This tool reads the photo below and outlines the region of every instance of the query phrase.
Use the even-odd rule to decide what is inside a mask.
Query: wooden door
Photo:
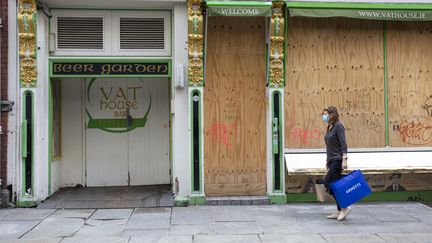
[[[86,98],[85,113],[87,114],[85,135],[86,173],[86,186],[126,186],[129,184],[128,177],[129,170],[128,165],[128,134],[114,132],[110,130],[106,130],[106,127],[114,127],[115,122],[120,119],[119,114],[124,109],[120,109],[117,104],[124,101],[116,96],[118,90],[127,90],[127,82],[122,79],[98,78],[100,79],[86,79]],[[112,123],[113,125],[107,124],[92,127],[91,121],[96,119],[105,119],[106,123]]]
[[[266,102],[265,57],[265,19],[250,17],[210,17],[208,24],[206,76],[206,84],[204,90],[204,148],[205,194],[209,196],[232,195],[266,195],[266,145],[265,106]]]
[[[170,184],[169,137],[169,86],[168,79],[156,78],[101,78],[88,80],[86,86],[87,93],[86,110],[87,115],[86,138],[86,172],[87,186],[114,186],[166,184]],[[128,113],[131,120],[127,122]]]
[[[129,163],[130,185],[143,185],[166,184],[170,184],[169,127],[169,80],[165,78],[146,78],[141,80],[133,86],[138,87],[142,85],[144,93],[143,103],[148,102],[150,97],[150,107],[146,122],[144,127],[139,127],[129,133]],[[132,117],[144,117],[148,106],[145,106],[145,108],[140,110],[136,110]]]

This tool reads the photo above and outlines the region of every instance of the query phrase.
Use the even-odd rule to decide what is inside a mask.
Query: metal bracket
[[[13,108],[14,102],[12,101],[5,101],[5,100],[3,101],[2,99],[1,104],[1,112],[8,112],[12,111],[12,106]]]

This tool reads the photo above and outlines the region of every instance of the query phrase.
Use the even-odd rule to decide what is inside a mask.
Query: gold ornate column
[[[284,59],[284,50],[285,40],[284,36],[285,28],[285,15],[284,2],[272,2],[272,12],[270,28],[270,48],[269,52],[270,56],[269,79],[269,87],[276,88],[280,87],[284,87],[285,83],[284,64],[285,57]]]
[[[285,11],[285,6],[284,2],[278,0],[272,3],[272,13],[270,21],[270,29],[269,64],[268,97],[268,101],[270,108],[270,115],[268,118],[268,124],[267,129],[268,137],[271,142],[271,151],[269,155],[271,159],[267,161],[272,169],[268,172],[268,177],[271,178],[268,195],[271,203],[278,204],[285,204],[287,200],[285,192],[285,174],[284,151],[284,115],[284,102],[285,76]]]
[[[202,5],[202,0],[187,0],[188,6],[188,75],[189,85],[188,89],[189,97],[189,111],[190,137],[191,153],[191,193],[188,200],[190,205],[205,204],[204,189],[203,166],[204,166],[202,150],[203,146],[203,124],[204,80],[204,19]]]
[[[36,15],[37,9],[35,0],[19,0],[18,26],[19,30],[18,34],[19,38],[19,63],[20,77],[21,87],[36,87],[37,72],[36,49],[37,49],[36,40]]]
[[[204,59],[203,50],[204,35],[203,18],[201,0],[189,0],[188,3],[188,55],[189,63],[188,67],[189,77],[189,85],[195,87],[204,86],[204,64],[203,57]]]

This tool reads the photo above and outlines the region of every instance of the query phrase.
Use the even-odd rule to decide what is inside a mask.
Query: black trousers
[[[342,174],[342,160],[338,159],[334,159],[327,162],[327,165],[328,171],[324,178],[324,184],[328,192],[334,197],[334,195],[330,187],[330,183],[331,183],[338,180],[343,177]],[[339,211],[341,210],[340,206],[338,204],[336,200],[337,210]]]

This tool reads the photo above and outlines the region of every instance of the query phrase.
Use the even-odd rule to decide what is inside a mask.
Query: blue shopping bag
[[[371,190],[364,177],[360,170],[355,170],[342,178],[335,182],[330,184],[331,189],[338,203],[341,208],[345,208],[360,200],[370,194]]]

